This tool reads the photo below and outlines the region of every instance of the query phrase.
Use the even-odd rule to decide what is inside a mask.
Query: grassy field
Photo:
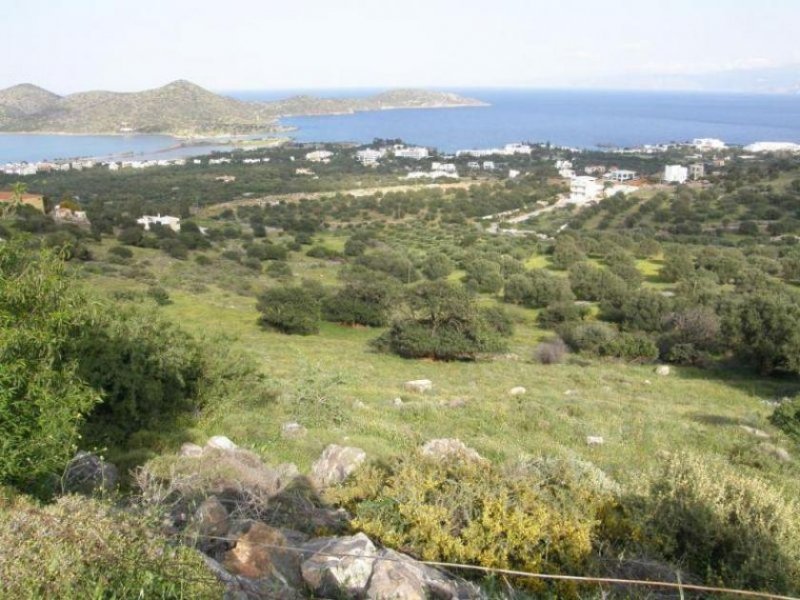
[[[739,426],[747,425],[765,430],[781,445],[791,445],[766,421],[773,408],[767,402],[795,392],[790,383],[719,371],[677,368],[668,376],[657,376],[652,365],[641,366],[573,357],[563,364],[546,366],[532,361],[533,347],[550,333],[536,327],[536,311],[512,307],[516,330],[507,354],[476,362],[442,362],[410,360],[373,352],[368,345],[381,331],[324,324],[319,336],[288,336],[258,327],[254,292],[275,282],[231,262],[210,269],[188,261],[174,261],[157,250],[136,249],[136,262],[150,277],[131,278],[99,269],[87,276],[87,283],[106,292],[141,289],[155,281],[169,290],[172,304],[159,308],[166,316],[211,343],[223,335],[231,345],[253,356],[276,390],[275,400],[215,405],[180,436],[168,440],[172,446],[187,440],[203,442],[211,435],[224,435],[276,462],[293,462],[305,470],[329,442],[362,447],[374,459],[406,453],[430,438],[457,437],[495,461],[549,455],[576,457],[593,462],[620,482],[633,486],[664,452],[686,450],[720,455],[747,469],[757,469],[794,493],[800,491],[796,467],[766,459],[755,449],[759,441]],[[333,285],[339,265],[293,253],[291,264],[296,275]],[[402,383],[414,379],[432,379],[434,391],[422,395],[405,392]],[[297,421],[309,430],[305,437],[289,440],[281,437],[281,423]],[[649,285],[655,280],[659,261],[639,261],[639,266]],[[528,261],[528,267],[547,267],[547,259],[538,255]],[[587,446],[586,436],[603,436],[602,446]],[[339,248],[344,238],[327,236],[324,244]],[[509,390],[517,385],[527,388],[523,396],[510,396]],[[106,248],[97,247],[94,254],[102,256]]]

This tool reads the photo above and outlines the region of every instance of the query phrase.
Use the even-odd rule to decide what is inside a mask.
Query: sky
[[[736,69],[800,64],[800,48],[794,31],[800,21],[800,0],[380,0],[0,0],[0,88],[29,81],[61,94],[90,89],[129,91],[155,87],[177,79],[187,79],[213,90],[424,87],[433,88],[502,87],[634,87],[657,76],[676,77]]]

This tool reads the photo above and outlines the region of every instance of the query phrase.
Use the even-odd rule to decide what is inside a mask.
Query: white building
[[[330,158],[334,155],[334,153],[326,150],[319,150],[317,151],[310,152],[305,155],[306,160],[313,162],[324,163],[330,162]]]
[[[510,179],[514,179],[520,175],[520,171],[518,170],[510,169],[508,173],[509,180]]]
[[[490,171],[491,171],[495,170],[496,166],[494,162],[495,161],[484,161],[482,167],[483,165],[483,170]]]
[[[695,180],[702,179],[705,175],[705,167],[704,163],[694,163],[689,166],[689,172],[691,179]]]
[[[408,147],[400,146],[394,148],[394,155],[398,158],[407,158],[416,160],[420,160],[428,157],[429,153],[428,149],[423,147]]]
[[[480,170],[481,167],[479,162],[477,161],[471,161],[467,163],[467,168],[473,170]]]
[[[609,186],[604,189],[604,196],[607,198],[611,197],[619,193],[626,195],[636,192],[639,189],[635,186],[622,184],[615,184]]]
[[[721,140],[713,138],[697,138],[692,141],[692,145],[699,150],[704,151],[721,150],[726,148],[726,144]]]
[[[379,160],[385,156],[386,152],[385,150],[365,149],[356,152],[356,160],[365,166],[376,166]]]
[[[511,143],[504,146],[503,150],[505,154],[510,155],[520,154],[531,155],[532,149],[530,145],[519,143]]]
[[[595,202],[599,200],[603,191],[602,183],[595,178],[590,176],[579,176],[572,179],[570,183],[570,194],[568,202],[572,204],[582,205],[591,202]]]
[[[432,162],[431,166],[431,170],[451,174],[457,176],[457,170],[455,165],[451,163]]]
[[[615,169],[605,174],[605,178],[612,181],[619,182],[623,182],[633,180],[637,178],[637,172],[630,170]]]
[[[744,148],[745,151],[756,153],[785,152],[797,153],[800,152],[800,144],[788,142],[759,142],[749,145]]]
[[[159,214],[156,216],[144,216],[138,219],[137,220],[137,224],[142,225],[146,232],[150,230],[151,225],[158,225],[170,228],[171,229],[176,232],[180,231],[180,218],[169,216],[163,216]]]
[[[688,180],[689,174],[689,169],[681,165],[667,165],[665,168],[663,178],[664,182],[671,183],[684,184]]]
[[[432,171],[428,172],[420,171],[415,171],[407,174],[406,179],[422,179],[426,178],[428,179],[451,178],[458,178],[457,172],[453,173],[442,171]]]

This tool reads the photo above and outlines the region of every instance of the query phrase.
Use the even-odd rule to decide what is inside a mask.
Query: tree
[[[397,295],[398,284],[388,276],[377,276],[370,273],[359,272],[345,275],[345,284],[334,294],[324,299],[323,304],[323,310],[326,320],[352,325],[356,324],[375,327],[383,326],[387,324],[392,306]]]
[[[443,279],[447,277],[453,271],[454,267],[452,260],[445,254],[441,252],[431,252],[426,257],[422,266],[422,272],[424,276],[430,280]]]
[[[482,293],[496,293],[500,291],[503,285],[503,280],[500,265],[490,260],[482,259],[477,259],[466,265],[466,274],[465,281],[467,285]]]
[[[688,251],[680,247],[676,247],[667,252],[663,265],[660,271],[660,277],[663,281],[672,283],[689,278],[695,271],[694,259]]]
[[[558,238],[553,249],[552,258],[552,262],[555,267],[559,269],[567,269],[579,261],[585,260],[586,256],[573,239],[569,237],[561,237]]]
[[[725,306],[723,314],[723,338],[726,345],[742,360],[765,374],[780,370],[796,373],[800,373],[800,306],[795,298],[769,292],[747,295]]]
[[[395,353],[406,358],[434,358],[443,360],[474,359],[477,354],[501,351],[505,346],[496,318],[490,324],[478,308],[473,298],[460,286],[444,281],[423,282],[408,291],[405,300],[406,315],[394,321],[389,330],[375,341],[374,345],[380,349]]]
[[[306,286],[283,286],[268,289],[259,296],[257,302],[257,310],[261,313],[260,322],[273,327],[284,333],[291,334],[309,335],[318,333],[321,319],[321,305],[320,298]]]
[[[12,183],[12,194],[10,203],[3,207],[3,211],[0,214],[3,218],[6,218],[16,214],[23,205],[23,198],[27,192],[27,184],[21,182]]]

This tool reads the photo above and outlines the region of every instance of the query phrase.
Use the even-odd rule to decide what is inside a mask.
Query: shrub
[[[212,259],[207,256],[203,254],[199,254],[195,256],[195,263],[201,266],[208,266],[212,264]]]
[[[539,313],[537,319],[542,326],[547,327],[553,327],[563,323],[583,320],[589,315],[590,311],[589,307],[577,304],[573,302],[557,302],[548,306]]]
[[[147,290],[147,295],[154,300],[157,305],[162,306],[168,305],[172,303],[168,291],[164,288],[160,286],[152,286]]]
[[[171,257],[180,260],[185,260],[188,256],[188,248],[184,243],[177,239],[166,238],[161,240],[159,244],[160,249]]]
[[[321,300],[305,286],[284,286],[268,289],[258,297],[257,310],[261,313],[260,322],[275,328],[283,333],[292,334],[308,335],[318,333],[321,319]]]
[[[448,256],[440,252],[431,252],[426,257],[422,266],[422,272],[426,278],[433,280],[446,278],[454,270],[454,265]]]
[[[770,418],[771,422],[782,430],[787,434],[793,437],[796,441],[800,442],[800,396],[795,399],[781,402],[775,409]]]
[[[71,360],[69,349],[72,341],[90,321],[85,298],[64,271],[64,264],[51,249],[30,254],[20,243],[7,242],[0,245],[0,482],[23,486],[34,485],[53,473],[59,472],[74,452],[84,417],[101,398],[77,374],[78,365]]]
[[[323,301],[323,310],[326,320],[353,325],[357,324],[374,327],[383,326],[388,323],[389,314],[397,293],[394,285],[387,278],[375,277],[370,278],[350,277],[343,287]]]
[[[306,254],[308,256],[314,258],[330,260],[335,259],[342,258],[342,253],[323,245],[316,245],[309,249]]]
[[[473,359],[477,354],[500,351],[505,347],[501,335],[486,322],[473,300],[463,288],[444,281],[421,283],[407,293],[406,302],[409,314],[407,318],[396,320],[387,332],[373,343],[379,349],[390,351],[407,358],[435,358],[444,360]]]
[[[266,269],[266,273],[271,277],[282,280],[285,279],[290,279],[293,275],[292,269],[288,262],[284,261],[274,261],[269,263]]]
[[[223,590],[197,551],[171,543],[156,533],[157,529],[149,520],[116,510],[95,500],[82,497],[68,496],[49,506],[39,507],[23,499],[17,499],[13,505],[0,509],[0,543],[4,549],[0,554],[0,579],[3,583],[3,596],[23,599],[48,598],[152,598],[173,599],[188,598],[209,599],[221,597]]]
[[[562,362],[567,353],[567,346],[561,338],[556,337],[552,340],[540,343],[534,349],[534,359],[542,365],[558,364]]]
[[[508,471],[484,461],[436,460],[413,457],[393,460],[382,466],[369,466],[360,470],[352,481],[331,494],[355,515],[353,526],[390,547],[399,547],[424,560],[466,563],[489,567],[541,572],[585,572],[589,564],[597,512],[608,496],[587,484],[588,479],[562,463],[544,463],[527,465]],[[528,579],[526,584],[544,591],[546,584]],[[561,596],[574,594],[574,587],[559,588]]]
[[[716,349],[719,343],[720,327],[720,322],[715,312],[709,308],[703,307],[695,307],[667,315],[664,324],[665,331],[659,339],[659,348],[661,356],[664,360],[681,364],[702,364],[710,353]]]
[[[658,551],[669,559],[685,564],[689,570],[714,583],[720,582],[729,586],[787,594],[800,593],[800,522],[797,518],[799,507],[761,480],[745,476],[719,461],[709,462],[709,458],[679,454],[669,459],[654,479],[643,518],[651,540],[657,544]]]
[[[479,292],[484,293],[494,293],[499,292],[503,285],[503,279],[499,263],[484,259],[477,259],[466,265],[466,272],[465,283]]]
[[[356,259],[356,263],[369,269],[387,274],[404,283],[410,283],[419,280],[419,274],[411,261],[405,256],[388,249],[382,249],[360,256]]]
[[[489,327],[505,338],[513,335],[514,329],[514,325],[510,315],[502,306],[490,306],[481,308],[480,315]]]
[[[111,255],[116,256],[122,259],[129,259],[133,257],[133,252],[128,247],[122,246],[115,246],[110,248],[108,252]]]
[[[619,333],[610,325],[600,322],[581,322],[579,323],[569,323],[559,328],[559,332],[568,346],[574,351],[596,356],[612,356],[612,345]]]

